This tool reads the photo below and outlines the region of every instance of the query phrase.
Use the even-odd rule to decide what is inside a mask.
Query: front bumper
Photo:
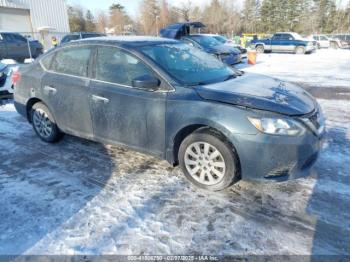
[[[235,147],[239,156],[241,173],[242,179],[247,180],[266,180],[283,181],[303,177],[309,175],[309,171],[316,161],[321,150],[325,131],[323,116],[317,112],[307,118],[302,118],[307,131],[301,136],[286,136],[270,135],[259,132],[255,135],[234,134],[231,138],[231,142]],[[318,117],[319,125],[317,123],[316,117]]]
[[[316,46],[311,46],[307,45],[305,50],[307,51],[305,52],[315,52],[317,48]]]

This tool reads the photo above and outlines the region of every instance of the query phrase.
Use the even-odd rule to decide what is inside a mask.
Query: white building
[[[41,41],[46,45],[49,40],[49,36],[54,35],[60,38],[60,36],[69,32],[69,24],[66,4],[64,0],[0,0],[0,31],[6,31],[22,33],[24,35],[28,35]]]

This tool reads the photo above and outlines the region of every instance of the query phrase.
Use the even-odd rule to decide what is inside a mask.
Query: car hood
[[[240,52],[237,48],[224,44],[223,45],[219,45],[205,48],[205,51],[212,54],[230,54],[232,53],[237,55],[241,53]]]
[[[196,87],[196,90],[199,96],[207,100],[217,101],[251,108],[261,110],[269,111],[287,115],[302,115],[310,113],[315,109],[316,101],[311,95],[301,88],[295,85],[262,75],[246,73],[244,75],[228,81],[214,84]]]

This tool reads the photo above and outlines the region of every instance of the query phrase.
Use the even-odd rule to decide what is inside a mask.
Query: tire
[[[209,129],[203,129],[193,133],[184,139],[179,149],[178,159],[181,168],[188,180],[198,187],[212,191],[219,191],[223,190],[239,180],[239,162],[238,157],[233,147],[222,137]],[[208,158],[215,156],[217,157],[211,160]],[[197,152],[196,148],[202,152]]]
[[[16,59],[17,62],[23,64],[25,62],[25,58],[20,58]]]
[[[317,43],[317,49],[321,49],[321,47],[319,43]]]
[[[297,46],[299,47],[296,47],[295,52],[295,54],[305,54],[306,52],[305,47],[301,46]]]
[[[262,45],[257,45],[256,48],[257,53],[264,53],[265,51],[264,46]]]
[[[32,125],[34,130],[41,140],[42,140],[48,143],[55,143],[59,141],[63,136],[63,134],[59,129],[51,113],[47,107],[47,106],[40,102],[37,103],[33,105],[31,112],[31,119]]]

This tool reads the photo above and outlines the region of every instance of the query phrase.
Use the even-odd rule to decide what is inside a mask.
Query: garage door
[[[10,8],[6,8],[0,7],[0,30],[4,31],[19,32],[32,32],[30,17],[30,13],[29,10],[21,9]]]

